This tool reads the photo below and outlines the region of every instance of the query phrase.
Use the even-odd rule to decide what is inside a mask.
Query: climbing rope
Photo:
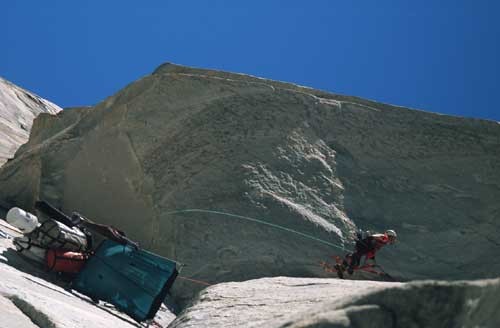
[[[207,286],[211,286],[211,284],[207,282],[199,280],[188,278],[184,276],[178,276],[178,278],[184,280],[192,282],[198,284]]]
[[[346,251],[346,250],[342,245],[338,245],[304,233],[285,227],[262,220],[246,216],[240,215],[219,211],[214,210],[196,209],[183,209],[181,210],[176,210],[165,213],[167,215],[175,214],[192,213],[203,213],[212,214],[229,217],[235,218],[252,222],[269,226],[278,229],[301,236],[308,239],[313,240],[332,247]],[[386,272],[379,264],[375,266],[382,272],[371,272],[380,275],[384,276],[394,281],[398,281]],[[192,279],[185,277],[179,276],[180,279],[186,280],[195,283],[203,285],[210,286],[211,284],[203,281]]]
[[[301,236],[324,244],[333,247],[346,251],[344,247],[318,238],[295,230],[275,224],[271,223],[261,220],[245,216],[234,214],[218,211],[213,210],[195,209],[185,209],[181,210],[177,210],[164,213],[168,215],[172,214],[189,213],[206,213],[220,215],[249,221],[269,226],[288,232],[296,234]]]

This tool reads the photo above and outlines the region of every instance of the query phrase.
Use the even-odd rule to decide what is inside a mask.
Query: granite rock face
[[[28,141],[29,136],[33,121],[40,113],[56,114],[62,109],[54,104],[1,78],[0,79],[0,167],[9,159],[12,158],[19,147]]]
[[[494,277],[500,269],[498,233],[500,229],[500,125],[496,122],[453,117],[402,108],[244,75],[190,68],[165,63],[151,75],[137,81],[93,108],[66,110],[57,116],[41,115],[36,119],[29,142],[0,170],[0,200],[31,210],[36,199],[45,199],[68,212],[77,211],[97,221],[118,226],[148,249],[186,264],[182,274],[187,277],[212,283],[276,276],[325,277],[318,263],[332,254],[342,254],[343,250],[293,233],[225,214],[178,210],[207,209],[258,219],[272,224],[286,227],[342,247],[350,248],[356,228],[380,231],[389,228],[397,230],[400,242],[381,251],[377,261],[398,280],[426,278],[461,279]],[[172,291],[180,304],[185,304],[202,286],[179,278]]]
[[[271,328],[354,327],[360,328],[379,327],[496,327],[500,324],[500,314],[497,310],[500,305],[500,279],[462,282],[445,282],[427,281],[411,283],[398,283],[328,279],[279,277],[277,278],[265,278],[238,283],[223,283],[204,290],[195,301],[193,305],[185,310],[169,327],[174,328],[217,327],[267,327]]]

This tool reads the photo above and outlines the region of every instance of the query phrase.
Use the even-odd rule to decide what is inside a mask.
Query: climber
[[[368,231],[365,232],[361,231],[356,234],[357,240],[356,238],[355,250],[353,253],[347,254],[342,264],[337,265],[336,267],[339,277],[343,277],[343,272],[347,267],[347,273],[352,274],[356,266],[357,268],[360,264],[361,257],[365,256],[365,264],[367,260],[371,260],[375,261],[375,255],[377,251],[387,244],[395,244],[397,237],[395,230],[388,230],[382,234],[380,233],[372,234]]]

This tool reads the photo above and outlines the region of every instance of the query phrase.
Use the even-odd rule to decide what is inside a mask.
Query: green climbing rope
[[[345,251],[344,247],[329,242],[315,237],[298,231],[275,224],[271,223],[261,220],[245,216],[228,213],[219,211],[198,209],[185,209],[172,211],[165,213],[168,215],[172,214],[185,213],[195,212],[202,213],[206,213],[226,216],[236,218],[270,226],[279,229],[302,236],[302,237],[310,239]]]

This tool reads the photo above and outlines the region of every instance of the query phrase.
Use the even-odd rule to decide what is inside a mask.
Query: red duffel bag
[[[80,272],[89,257],[87,254],[59,249],[49,249],[46,254],[46,261],[47,267],[49,271],[57,272],[70,273],[75,274]]]

